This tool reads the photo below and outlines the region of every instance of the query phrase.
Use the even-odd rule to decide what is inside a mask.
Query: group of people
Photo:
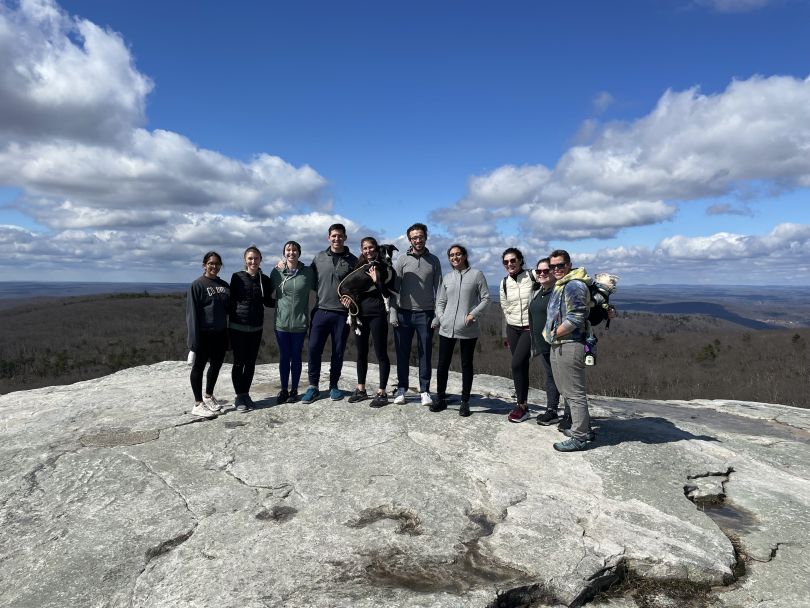
[[[460,416],[469,416],[475,346],[480,335],[479,320],[491,299],[484,273],[470,266],[466,247],[456,243],[446,250],[450,271],[443,275],[441,261],[427,249],[428,227],[416,222],[405,231],[410,247],[395,259],[388,273],[378,270],[379,244],[373,236],[362,238],[359,257],[349,251],[345,226],[335,223],[328,228],[328,247],[316,255],[309,266],[301,263],[301,244],[291,240],[284,244],[282,257],[268,275],[261,272],[262,253],[253,245],[244,251],[244,269],[234,273],[229,284],[219,277],[223,258],[212,250],[203,257],[203,274],[189,287],[187,313],[190,378],[195,400],[191,415],[213,419],[223,408],[213,393],[228,346],[233,352],[232,378],[236,412],[248,412],[255,406],[249,394],[264,328],[264,307],[275,308],[274,326],[279,352],[280,389],[276,403],[311,403],[325,396],[320,389],[321,361],[327,342],[331,341],[328,396],[334,401],[345,398],[339,386],[349,329],[347,319],[350,307],[358,318],[356,387],[347,400],[353,403],[370,399],[371,408],[389,404],[388,386],[391,364],[387,349],[389,324],[394,328],[397,384],[391,399],[396,404],[407,403],[411,350],[416,336],[419,367],[419,400],[434,413],[447,409],[447,384],[450,365],[458,341],[462,374]],[[517,404],[507,417],[513,423],[528,419],[529,362],[533,355],[540,355],[546,372],[547,408],[537,419],[539,425],[558,423],[558,428],[569,437],[553,446],[563,452],[582,450],[594,437],[588,413],[583,346],[588,327],[589,279],[583,268],[573,269],[568,252],[557,250],[527,271],[522,253],[511,246],[501,256],[507,274],[501,285],[500,302],[504,315],[505,344],[510,349]],[[376,287],[362,294],[357,302],[338,293],[338,285],[348,274],[360,268],[367,273]],[[371,340],[378,363],[379,383],[376,392],[367,390],[368,358]],[[436,395],[430,395],[433,331],[439,334]],[[309,333],[307,385],[299,396],[304,340]],[[561,394],[565,401],[563,418],[557,414]],[[315,293],[315,306],[309,310],[310,293]]]

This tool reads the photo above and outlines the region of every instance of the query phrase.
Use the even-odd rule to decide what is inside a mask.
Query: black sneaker
[[[566,413],[560,420],[557,426],[557,431],[562,432],[571,428],[572,422],[570,414]]]
[[[429,410],[435,413],[440,412],[447,409],[447,402],[446,398],[441,397],[436,399],[433,403],[429,405]]]
[[[383,393],[378,393],[370,403],[370,407],[375,408],[379,408],[384,406],[389,403],[387,396],[387,394]]]
[[[289,398],[289,394],[287,390],[285,389],[281,389],[278,394],[276,400],[277,405],[279,405],[287,402]]]
[[[468,401],[462,401],[462,402],[459,409],[459,416],[466,417],[470,416],[471,415],[469,403]]]
[[[538,416],[536,420],[537,424],[543,426],[549,426],[559,421],[560,420],[556,410],[547,409],[544,413]]]
[[[348,403],[353,403],[365,400],[369,398],[369,396],[366,390],[356,389],[352,395],[348,399]]]
[[[294,389],[290,391],[288,396],[286,400],[286,403],[294,403],[298,401],[298,393],[296,389]]]

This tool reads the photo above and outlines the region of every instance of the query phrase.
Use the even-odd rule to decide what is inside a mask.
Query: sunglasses
[[[550,272],[550,268],[546,268],[542,269],[536,269],[536,274],[549,274]]]
[[[560,270],[564,269],[569,265],[566,263],[559,263],[555,264],[549,264],[550,271],[551,270]]]
[[[503,261],[503,265],[506,266],[510,264],[516,264],[518,263],[518,259],[516,258],[512,258],[508,259],[504,259]]]

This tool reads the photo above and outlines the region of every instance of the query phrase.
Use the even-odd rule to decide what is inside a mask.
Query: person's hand
[[[196,358],[196,353],[193,351],[189,351],[187,359],[187,364],[193,366],[195,362]]]
[[[608,308],[608,319],[612,319],[616,317],[617,315],[616,309],[614,305],[609,305]]]
[[[371,266],[367,271],[367,273],[375,284],[377,281],[377,270],[376,266]]]
[[[509,344],[508,339],[504,338],[503,341],[504,348],[509,348]]]
[[[397,313],[396,309],[392,306],[390,309],[389,314],[389,321],[392,326],[396,328],[399,325]]]
[[[475,319],[471,313],[468,313],[466,317],[465,318],[465,325],[468,326],[472,325],[475,321]]]
[[[285,268],[286,264],[286,260],[282,258],[283,259],[280,259],[276,266],[277,269],[282,270]]]
[[[340,297],[341,304],[346,308],[349,309],[354,301],[347,295],[344,295]]]
[[[440,321],[438,317],[434,317],[431,323],[431,327],[432,329],[436,329],[440,327]]]

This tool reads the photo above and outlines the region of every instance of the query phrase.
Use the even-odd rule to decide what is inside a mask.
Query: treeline
[[[810,390],[810,329],[751,331],[711,317],[641,313],[620,313],[608,330],[597,328],[599,338],[597,364],[588,371],[589,393],[600,395],[649,399],[736,399],[807,407]],[[73,382],[102,376],[125,368],[167,360],[184,360],[186,356],[185,296],[140,294],[37,300],[32,304],[5,309],[0,342],[0,393]],[[481,320],[482,337],[477,345],[476,372],[510,377],[509,357],[501,339],[501,312],[494,304]],[[259,363],[275,362],[279,358],[270,323],[270,311]],[[532,364],[533,386],[541,386],[539,361]],[[355,359],[354,341],[350,336],[346,359]],[[393,337],[388,348],[394,361]],[[415,348],[411,364],[416,365]],[[328,361],[328,347],[323,360]],[[343,377],[347,385],[353,380]]]

